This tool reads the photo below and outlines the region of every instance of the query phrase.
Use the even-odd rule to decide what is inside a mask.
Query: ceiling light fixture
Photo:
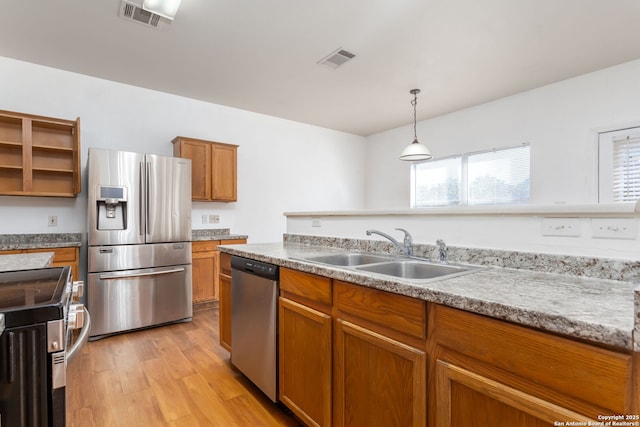
[[[412,89],[409,93],[415,96],[411,103],[413,107],[414,113],[414,122],[413,126],[414,134],[414,138],[413,142],[406,147],[403,151],[400,157],[400,160],[407,161],[415,161],[428,160],[432,158],[432,156],[428,148],[424,145],[420,143],[417,138],[416,127],[416,114],[417,98],[417,94],[420,93],[420,89]]]
[[[178,9],[180,5],[181,0],[143,0],[142,7],[146,11],[154,13],[170,20],[174,19]]]

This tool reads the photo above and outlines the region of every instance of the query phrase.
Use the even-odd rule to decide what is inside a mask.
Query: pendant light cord
[[[414,132],[414,141],[417,141],[417,135],[416,126],[417,118],[416,114],[417,100],[417,93],[414,93],[414,98],[412,102],[413,107],[414,111],[414,124],[413,128]]]
[[[418,142],[417,139],[417,132],[416,128],[417,120],[417,112],[416,114],[417,106],[417,94],[420,93],[420,89],[412,89],[409,93],[414,95],[414,99],[411,102],[412,105],[414,110],[414,122],[413,126],[414,132],[414,141],[412,142]]]

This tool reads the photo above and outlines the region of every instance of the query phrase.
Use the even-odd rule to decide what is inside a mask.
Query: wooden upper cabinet
[[[174,156],[192,159],[192,199],[200,201],[213,201],[232,202],[237,201],[237,145],[228,144],[183,137],[179,136],[173,139],[174,149]]]
[[[80,158],[80,119],[72,120],[59,119],[0,110],[0,194],[5,195],[74,197],[81,191]]]

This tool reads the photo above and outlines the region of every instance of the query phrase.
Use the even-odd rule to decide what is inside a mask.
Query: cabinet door
[[[237,201],[237,194],[236,184],[237,178],[236,166],[237,162],[236,157],[237,146],[217,144],[211,144],[212,155],[212,170],[211,168],[212,190],[211,199],[222,201]]]
[[[216,258],[213,252],[192,252],[193,286],[193,302],[196,303],[210,301],[214,300],[218,298],[214,282],[216,266],[215,265]]]
[[[231,337],[231,276],[221,273],[219,276],[220,295],[219,310],[219,335],[220,345],[228,351],[231,352],[231,344],[232,346]],[[221,262],[224,263],[225,256],[229,254],[221,254]]]
[[[279,301],[279,396],[280,400],[308,425],[317,426],[331,426],[331,374],[331,337],[331,316],[292,301],[281,297]]]
[[[192,200],[211,200],[211,181],[210,177],[211,165],[211,155],[210,144],[195,141],[183,140],[179,142],[179,156],[185,158],[191,159],[192,163]]]
[[[353,324],[349,322],[338,319],[336,323],[335,356],[335,425],[352,427],[391,426],[426,426],[426,356],[425,352]]]
[[[458,426],[481,427],[511,427],[515,426],[542,427],[573,421],[595,422],[594,420],[544,400],[538,398],[439,359],[436,363],[436,427],[453,427]]]

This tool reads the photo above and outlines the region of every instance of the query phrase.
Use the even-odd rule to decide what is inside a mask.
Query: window
[[[511,204],[528,201],[530,196],[530,147],[528,143],[519,146],[466,154],[412,164],[412,196],[411,207],[426,207],[456,205]]]
[[[640,128],[632,128],[609,132],[599,133],[599,200],[604,203],[611,202],[634,202],[640,199]]]

